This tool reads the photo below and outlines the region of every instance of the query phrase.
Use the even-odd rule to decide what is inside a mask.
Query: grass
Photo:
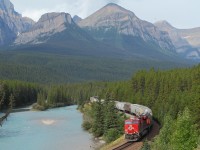
[[[121,136],[121,137],[114,141],[108,144],[107,144],[100,148],[100,150],[109,150],[113,149],[113,148],[123,144],[124,142],[125,144],[124,136]]]

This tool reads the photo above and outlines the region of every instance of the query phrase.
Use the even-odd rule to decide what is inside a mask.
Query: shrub
[[[90,122],[86,121],[84,121],[82,125],[82,127],[84,130],[88,130],[92,128],[90,127],[92,127]]]
[[[47,109],[49,107],[38,105],[37,103],[33,105],[32,108],[36,110],[43,111]]]
[[[120,133],[117,129],[113,128],[109,129],[104,135],[104,137],[107,143],[111,142],[115,140],[120,137]]]
[[[141,149],[139,150],[151,150],[150,146],[147,140],[145,140]]]

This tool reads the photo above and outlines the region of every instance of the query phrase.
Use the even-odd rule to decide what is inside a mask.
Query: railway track
[[[135,143],[132,142],[127,142],[113,149],[114,150],[123,150],[129,147]]]

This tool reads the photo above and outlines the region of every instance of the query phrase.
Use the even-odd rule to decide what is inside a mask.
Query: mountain
[[[14,8],[13,4],[8,0],[1,0],[0,3],[0,39],[0,45],[5,45],[10,43],[22,32],[29,30],[34,23],[34,21],[28,18],[24,17],[15,11]]]
[[[82,21],[82,17],[81,19],[80,17],[76,15],[73,17],[73,21],[77,24],[81,21]]]
[[[9,44],[15,39],[15,35],[10,29],[7,25],[7,23],[6,25],[4,21],[0,16],[0,46]]]
[[[119,6],[112,3],[107,5],[90,16],[83,20],[78,23],[79,26],[87,31],[91,35],[96,39],[103,42],[108,44],[112,44],[116,47],[130,51],[136,54],[143,55],[148,55],[155,56],[156,53],[174,53],[175,49],[167,33],[159,30],[156,26],[146,21],[140,20],[134,13]]]
[[[54,52],[61,52],[67,54],[72,54],[81,55],[123,57],[129,58],[134,57],[139,57],[143,59],[170,59],[175,53],[174,47],[167,33],[159,30],[158,31],[157,27],[150,23],[145,21],[143,21],[136,17],[134,13],[123,8],[115,4],[109,4],[104,7],[92,15],[87,18],[82,20],[79,16],[74,16],[72,19],[70,14],[64,13],[57,13],[53,12],[42,15],[38,22],[33,25],[30,29],[18,35],[14,42],[14,47],[26,49],[33,49],[49,51]]]
[[[54,53],[59,53],[72,55],[103,56],[121,57],[130,55],[122,52],[117,48],[109,46],[97,41],[86,32],[79,27],[72,19],[70,14],[64,13],[52,13],[47,13],[41,16],[38,22],[33,25],[28,31],[22,33],[18,36],[14,42],[13,47],[15,49],[22,49],[40,51],[44,51]]]
[[[109,4],[92,15],[85,19],[80,19],[80,17],[76,16],[72,19],[70,14],[62,13],[49,13],[45,14],[40,18],[38,22],[33,25],[28,31],[24,32],[18,36],[14,43],[14,44],[18,46],[23,45],[42,46],[43,49],[47,48],[50,49],[54,48],[64,50],[69,53],[80,52],[82,56],[82,54],[96,53],[95,55],[99,54],[109,56],[121,55],[143,57],[158,59],[166,57],[166,55],[174,53],[174,47],[168,36],[165,32],[159,30],[152,24],[141,20],[135,16],[135,14],[115,4]],[[77,51],[73,51],[74,48]],[[75,23],[76,21],[78,25]]]
[[[160,22],[156,22],[155,24],[160,30],[168,32],[169,35],[172,41],[176,48],[177,53],[181,54],[182,55],[187,58],[194,59],[200,59],[200,28],[188,29],[178,29],[174,27],[166,21],[158,21]]]
[[[38,22],[33,25],[31,29],[26,32],[21,33],[17,38],[14,43],[17,45],[20,44],[28,44],[26,43],[32,44],[36,44],[43,43],[49,39],[50,37],[56,33],[64,31],[66,28],[72,24],[72,20],[70,15],[65,13],[48,13],[43,15],[42,15]]]
[[[10,46],[0,50],[0,79],[7,79],[20,80],[43,83],[62,83],[90,81],[98,80],[105,81],[128,79],[137,70],[154,68],[167,69],[167,68],[187,66],[191,64],[186,60],[178,59],[174,53],[174,47],[167,33],[163,31],[159,31],[153,24],[143,21],[138,18],[131,12],[119,6],[112,4],[105,6],[99,13],[95,13],[93,19],[76,20],[78,17],[71,18],[71,15],[66,13],[57,13],[53,12],[42,15],[38,22],[34,22],[28,18],[23,18],[19,13],[15,12],[13,5],[7,0],[1,0],[0,28],[0,38],[2,46],[5,43]]]
[[[199,52],[200,50],[200,27],[196,28],[188,29],[179,29],[179,33],[181,36],[183,38],[188,41],[188,43],[194,47],[198,48]]]

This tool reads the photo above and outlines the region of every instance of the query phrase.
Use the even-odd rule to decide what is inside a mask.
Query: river
[[[0,149],[3,150],[90,150],[94,146],[93,137],[89,133],[84,131],[81,127],[82,121],[82,114],[78,111],[76,109],[77,106],[69,106],[67,107],[63,107],[40,112],[32,111],[25,112],[11,113],[7,121],[6,120],[1,128],[0,126]]]

